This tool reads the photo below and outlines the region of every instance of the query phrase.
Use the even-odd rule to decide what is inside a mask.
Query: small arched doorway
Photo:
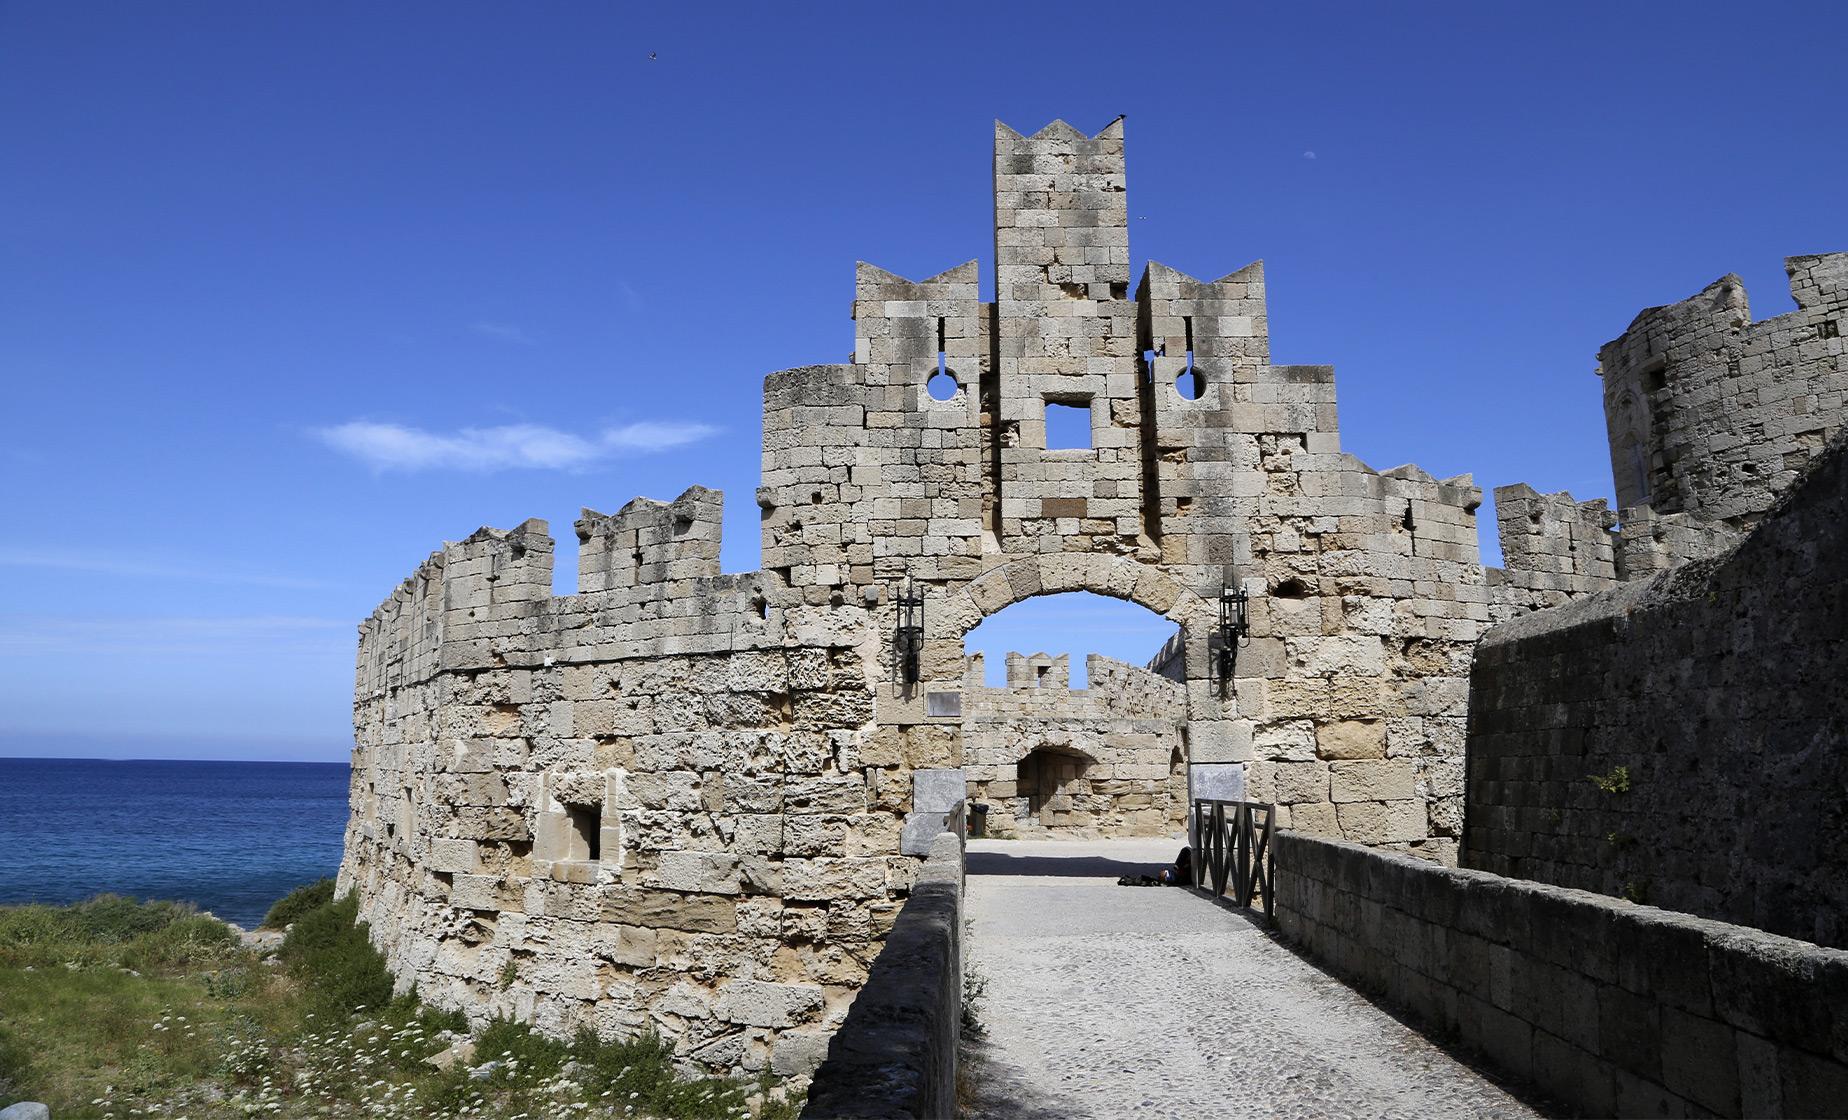
[[[1028,753],[1016,765],[1015,817],[1024,825],[1048,829],[1089,828],[1098,824],[1099,816],[1090,788],[1089,773],[1096,760],[1083,752],[1066,746],[1042,744]]]

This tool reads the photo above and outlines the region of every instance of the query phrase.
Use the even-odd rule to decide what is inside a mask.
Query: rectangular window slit
[[[568,855],[569,859],[596,861],[600,859],[601,812],[599,807],[585,806],[567,806],[566,810],[571,828],[570,843],[571,849]]]

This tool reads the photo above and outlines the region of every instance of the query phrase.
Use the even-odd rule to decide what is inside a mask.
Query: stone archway
[[[1186,678],[1206,680],[1205,641],[1217,608],[1163,570],[1123,556],[1057,553],[1022,557],[989,570],[947,598],[941,609],[926,619],[928,639],[958,641],[985,618],[1013,604],[1041,595],[1085,591],[1134,603],[1179,624],[1188,649]],[[1192,654],[1196,642],[1201,652],[1198,660]]]
[[[963,639],[981,621],[1027,599],[1070,592],[1087,592],[1135,604],[1178,624],[1179,670],[1171,674],[1185,692],[1182,740],[1186,770],[1185,797],[1242,798],[1251,743],[1249,720],[1232,718],[1235,701],[1223,699],[1211,675],[1209,639],[1217,619],[1217,606],[1162,569],[1117,554],[1052,554],[1023,556],[996,566],[950,594],[926,616],[926,645],[936,666],[960,666],[965,655]],[[1162,766],[1164,782],[1172,767],[1164,754]]]
[[[1040,827],[1048,829],[1059,828],[1069,824],[1075,807],[1074,803],[1097,760],[1086,752],[1065,744],[1041,743],[1025,753],[1016,764],[1017,797],[1026,803],[1022,806],[1026,817],[1036,820]]]

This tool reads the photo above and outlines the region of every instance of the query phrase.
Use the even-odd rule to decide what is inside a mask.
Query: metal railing
[[[1275,805],[1248,801],[1195,800],[1192,809],[1193,866],[1195,885],[1217,896],[1229,897],[1235,905],[1246,908],[1260,907],[1269,915],[1272,911],[1274,876],[1272,846],[1275,824]]]

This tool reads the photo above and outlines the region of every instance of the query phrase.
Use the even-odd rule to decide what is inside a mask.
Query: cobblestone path
[[[1540,1114],[1283,946],[1252,921],[1188,890],[1116,886],[1119,874],[1146,873],[1173,858],[1181,840],[1082,842],[971,841],[968,847],[968,961],[987,985],[978,1013],[988,1036],[964,1045],[964,1115],[975,1120],[1146,1117],[1532,1117]]]

